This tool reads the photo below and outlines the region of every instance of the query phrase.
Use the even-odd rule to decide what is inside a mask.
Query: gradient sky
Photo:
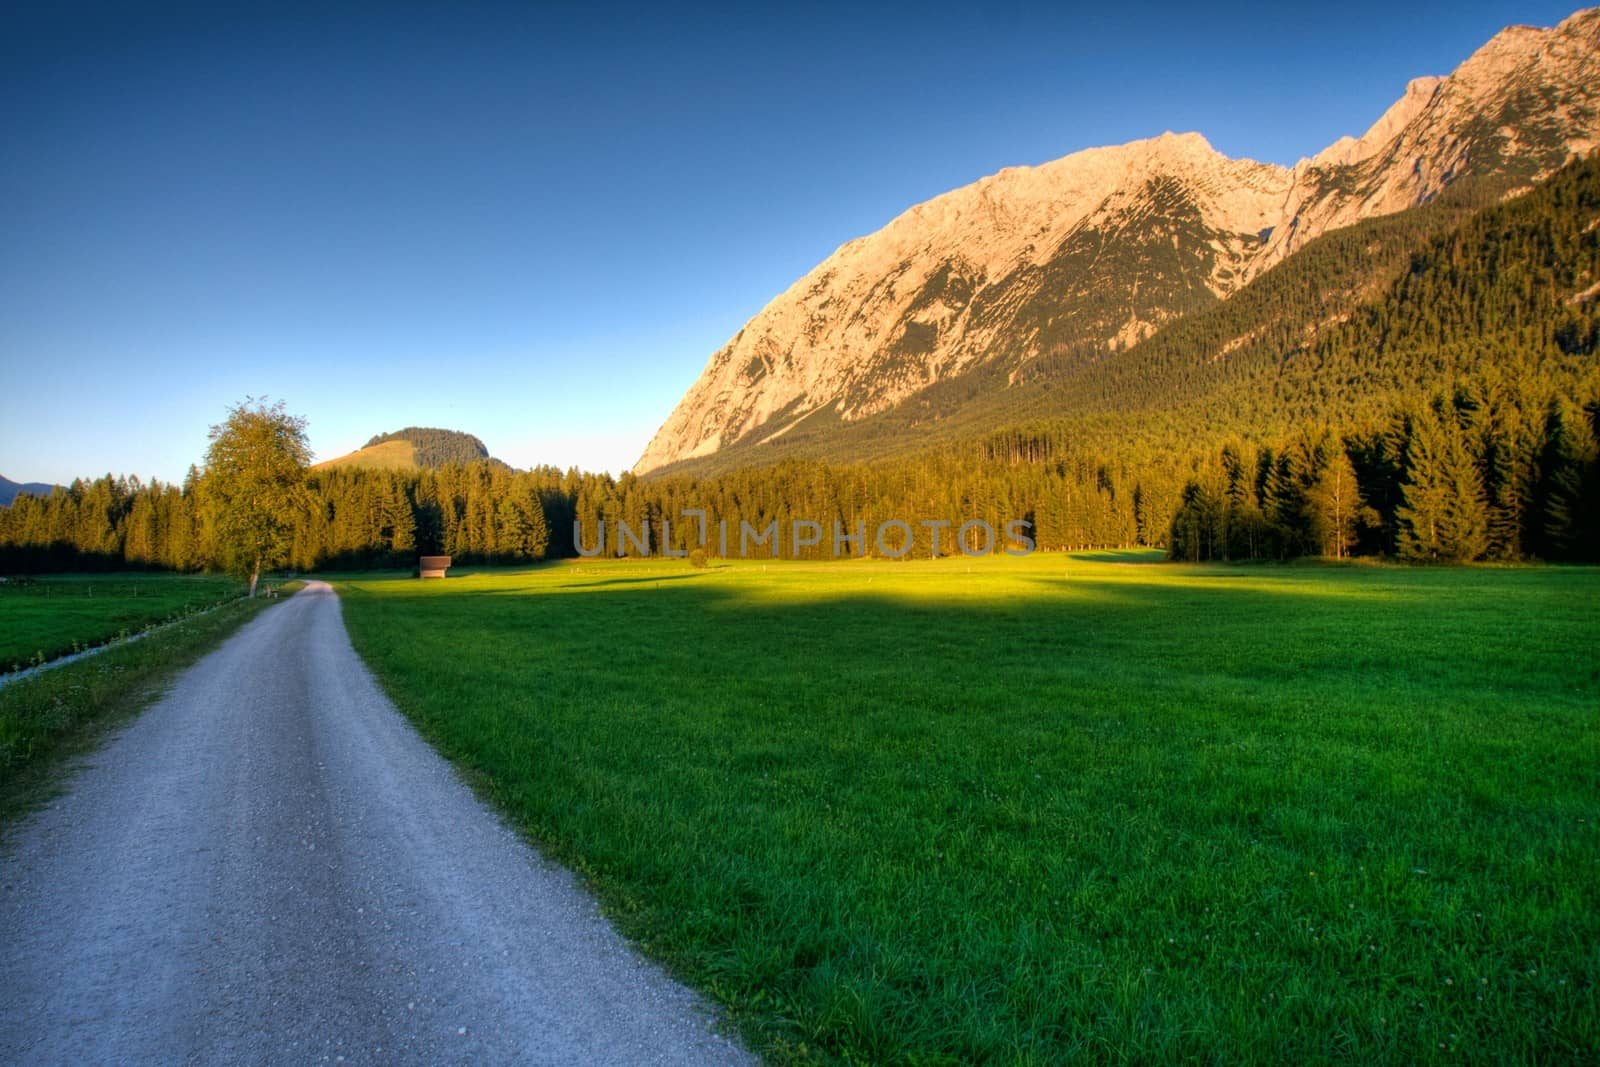
[[[1372,123],[1416,75],[1446,73],[1506,23],[1556,24],[1571,3],[1468,2],[1203,8],[1126,3],[1083,14],[1061,5],[999,4],[756,8],[586,7],[553,17],[524,4],[253,10],[235,5],[9,3],[0,18],[0,473],[16,480],[64,481],[111,471],[175,481],[205,450],[207,427],[247,394],[270,396],[309,418],[311,443],[322,459],[355,449],[373,434],[414,424],[465,429],[510,463],[625,470],[717,348],[767,302],[845,241],[874,230],[911,205],[1010,165],[1040,163],[1085,147],[1195,129],[1225,154],[1288,164]]]

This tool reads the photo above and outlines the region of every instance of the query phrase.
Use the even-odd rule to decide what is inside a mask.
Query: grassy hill
[[[405,470],[420,468],[437,468],[451,464],[465,464],[491,458],[486,447],[480,439],[473,435],[453,430],[423,427],[408,427],[399,431],[376,435],[357,451],[317,464],[318,469],[349,467],[370,469]]]
[[[420,466],[417,460],[415,444],[406,440],[390,440],[361,448],[354,452],[315,464],[316,469],[343,468],[355,467],[370,469],[409,470]]]

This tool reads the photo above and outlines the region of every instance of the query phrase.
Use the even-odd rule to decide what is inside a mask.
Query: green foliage
[[[302,570],[324,567],[412,566],[419,554],[453,554],[465,562],[524,562],[542,558],[551,552],[552,528],[571,530],[572,496],[580,477],[547,469],[519,473],[493,461],[433,470],[391,470],[332,467],[305,472],[285,516],[288,547],[280,562]],[[198,475],[182,488],[108,476],[90,483],[81,482],[41,500],[23,496],[11,509],[0,509],[0,573],[109,569],[132,566],[178,570],[224,569],[227,557]],[[563,536],[563,551],[570,552],[570,536]],[[602,479],[584,475],[587,485]]]
[[[1546,422],[1547,432],[1541,467],[1544,483],[1542,507],[1546,550],[1552,554],[1587,560],[1600,559],[1600,403],[1592,403],[1581,411],[1569,404],[1552,405]]]
[[[1310,543],[1315,551],[1326,557],[1344,558],[1356,544],[1357,524],[1365,517],[1376,517],[1376,512],[1362,503],[1355,473],[1345,448],[1336,443],[1329,443],[1325,453],[1327,457],[1306,493],[1305,502]]]
[[[1398,512],[1401,533],[1399,550],[1403,558],[1430,561],[1465,562],[1482,557],[1488,550],[1488,511],[1481,478],[1451,412],[1442,419],[1426,410],[1415,419],[1408,449],[1409,473],[1404,492],[1405,505]]]
[[[1600,633],[1600,573],[1592,569],[1144,566],[1151,552],[1078,557],[806,564],[736,563],[697,573],[674,561],[565,565],[428,583],[360,579],[339,587],[353,641],[404,711],[537,841],[588,877],[629,935],[733,1010],[756,1049],[776,1062],[935,1063],[1196,1062],[1542,1063],[1600,1055],[1600,1016],[1592,1010],[1600,920],[1600,828],[1593,814],[1600,682],[1589,664]]]
[[[523,561],[575,555],[574,521],[592,550],[604,524],[607,555],[616,553],[619,521],[637,534],[649,525],[651,554],[660,553],[664,527],[675,550],[738,556],[741,525],[788,531],[797,519],[869,531],[866,553],[881,553],[870,532],[896,518],[914,525],[911,555],[926,558],[934,548],[921,520],[983,520],[996,530],[1023,519],[1043,550],[1168,544],[1175,559],[1280,559],[1302,554],[1397,554],[1438,472],[1427,446],[1414,442],[1418,418],[1399,413],[1363,432],[1340,437],[1324,429],[1265,443],[1236,436],[1209,455],[1131,455],[1090,450],[1049,427],[1019,428],[976,441],[937,446],[916,458],[844,466],[800,459],[705,478],[683,475],[620,478],[543,468],[518,473],[492,462],[430,470],[315,469],[305,479],[306,506],[295,518],[287,562],[298,570],[413,566],[419,554],[451,554],[462,563]],[[1419,408],[1452,426],[1451,481],[1438,481],[1438,493],[1472,492],[1473,510],[1450,504],[1472,535],[1446,552],[1428,550],[1427,558],[1591,559],[1600,544],[1600,446],[1592,416],[1571,400],[1476,377]],[[187,569],[215,566],[220,557],[195,491],[106,477],[38,500],[25,497],[0,514],[0,570],[53,570],[127,562]],[[705,545],[684,509],[704,509],[710,522]],[[806,557],[833,558],[832,537],[827,535]]]
[[[1269,558],[1309,553],[1337,557],[1352,553],[1394,553],[1412,560],[1452,562],[1523,559],[1591,560],[1600,549],[1600,515],[1595,514],[1600,433],[1568,400],[1552,400],[1545,416],[1534,417],[1539,397],[1502,388],[1492,378],[1474,380],[1371,433],[1339,440],[1327,435],[1299,437],[1277,453],[1262,449],[1253,490],[1240,474],[1251,446],[1231,442],[1188,483],[1172,527],[1169,555],[1186,560]]]
[[[211,428],[202,484],[205,514],[214,532],[220,562],[231,572],[249,576],[253,596],[256,578],[264,568],[277,567],[287,560],[296,523],[305,507],[304,480],[311,456],[304,418],[288,415],[282,401],[271,406],[248,399],[229,410],[227,420]]]
[[[503,559],[520,562],[539,560],[545,556],[549,542],[549,530],[544,516],[542,504],[532,480],[525,478],[512,478],[504,491],[498,496],[497,513],[496,548]]]

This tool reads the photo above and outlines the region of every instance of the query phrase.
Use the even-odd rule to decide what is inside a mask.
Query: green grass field
[[[158,695],[165,683],[278,600],[230,598],[217,610],[181,616],[175,624],[154,631],[138,641],[118,644],[89,657],[0,685],[0,826],[55,793],[62,781],[62,769],[68,758],[92,750],[108,728],[129,719]],[[118,575],[107,588],[145,580],[145,576]],[[63,603],[69,598],[51,598],[50,603]],[[97,593],[95,603],[110,602]],[[236,589],[231,581],[219,589]],[[298,588],[292,582],[284,590]]]
[[[404,711],[539,843],[588,877],[626,933],[729,1008],[753,1046],[772,1059],[915,1063],[1151,1060],[1547,1063],[1595,1060],[1600,1040],[1600,569],[1165,566],[1138,554],[908,563],[732,564],[697,573],[682,562],[561,564],[429,582],[361,576],[338,583],[353,640]]]
[[[244,585],[233,577],[121,573],[109,575],[66,575],[41,577],[21,583],[14,580],[0,585],[0,673],[105,642],[127,631],[131,633],[176,616],[215,605],[243,593]]]

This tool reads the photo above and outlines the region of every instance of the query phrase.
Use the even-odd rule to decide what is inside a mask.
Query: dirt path
[[[741,1049],[710,1031],[711,1016],[691,993],[636,956],[609,927],[569,874],[542,861],[482,806],[395,711],[352,650],[331,587],[313,582],[293,599],[265,613],[181,677],[171,693],[107,745],[73,781],[70,792],[11,832],[0,852],[0,1063],[270,1062],[749,1063]]]

